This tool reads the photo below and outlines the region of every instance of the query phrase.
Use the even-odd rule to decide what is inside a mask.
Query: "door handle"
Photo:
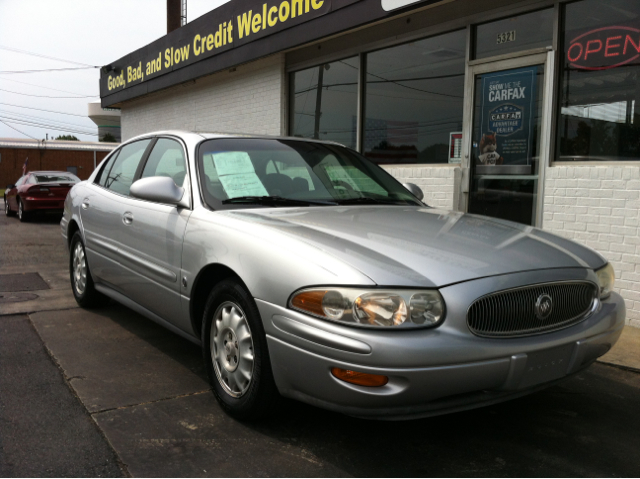
[[[82,208],[86,210],[87,209],[89,208],[90,204],[90,202],[88,198],[85,198],[82,203]]]
[[[122,220],[125,225],[130,225],[133,221],[133,214],[130,212],[125,212],[123,215]]]

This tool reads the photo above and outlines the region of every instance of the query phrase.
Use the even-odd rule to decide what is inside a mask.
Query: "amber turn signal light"
[[[389,381],[387,376],[364,373],[354,371],[335,367],[330,370],[335,377],[346,382],[362,386],[371,387],[378,387],[386,385]]]
[[[323,290],[316,290],[312,291],[306,291],[298,294],[292,298],[291,304],[296,308],[321,316],[325,316],[322,306],[322,301],[327,291]]]

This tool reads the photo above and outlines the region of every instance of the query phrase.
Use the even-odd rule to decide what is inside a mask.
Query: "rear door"
[[[85,237],[87,256],[94,280],[104,283],[126,295],[127,284],[131,275],[122,264],[120,252],[122,239],[123,216],[126,210],[125,202],[129,194],[129,190],[143,159],[150,149],[153,139],[145,139],[125,145],[110,158],[103,168],[94,183],[84,188],[80,213]]]

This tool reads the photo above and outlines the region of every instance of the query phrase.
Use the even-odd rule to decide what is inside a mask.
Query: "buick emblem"
[[[551,297],[547,294],[543,294],[538,297],[535,306],[535,312],[538,319],[543,320],[547,319],[550,315],[552,311],[553,307],[553,302]]]

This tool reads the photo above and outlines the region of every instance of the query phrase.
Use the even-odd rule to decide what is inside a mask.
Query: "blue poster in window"
[[[531,163],[531,154],[533,123],[533,113],[535,104],[537,67],[528,67],[482,75],[482,107],[480,127],[481,138],[478,144],[477,158],[480,165],[527,165]]]

